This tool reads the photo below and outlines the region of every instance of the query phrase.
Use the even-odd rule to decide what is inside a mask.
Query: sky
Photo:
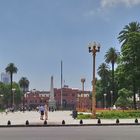
[[[85,90],[91,90],[92,88],[91,82],[93,69],[92,68],[92,55],[88,51],[88,44],[94,42],[100,43],[101,47],[100,51],[96,55],[96,72],[99,65],[101,65],[104,61],[104,56],[110,47],[114,47],[120,52],[120,45],[117,38],[119,33],[123,28],[126,25],[134,21],[140,22],[140,0],[0,0],[0,73],[5,71],[5,69],[9,63],[14,63],[18,70],[17,74],[14,74],[13,79],[14,81],[18,82],[21,77],[27,77],[30,82],[30,90],[32,89],[49,91],[50,89],[51,76],[54,76],[54,88],[61,88],[61,59],[63,62],[63,84],[67,85],[71,88],[82,89],[81,78],[85,78]]]

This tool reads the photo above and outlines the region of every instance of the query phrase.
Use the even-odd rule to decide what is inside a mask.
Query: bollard
[[[119,119],[116,119],[116,124],[119,124]]]
[[[83,120],[80,120],[80,124],[82,125],[83,124]]]
[[[62,124],[63,125],[65,125],[65,121],[63,119]]]
[[[44,124],[45,125],[47,125],[47,121],[45,119]]]
[[[136,123],[138,123],[138,119],[136,117],[135,122]]]
[[[11,125],[11,121],[9,119],[7,123],[8,126]]]
[[[99,118],[97,122],[99,124],[101,124],[101,120]]]
[[[27,119],[25,123],[26,126],[29,125],[29,121]]]

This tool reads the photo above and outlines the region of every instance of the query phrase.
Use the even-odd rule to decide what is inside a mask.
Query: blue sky
[[[14,75],[14,81],[18,82],[21,77],[24,76],[28,78],[30,82],[30,89],[45,90],[50,90],[50,79],[52,74],[54,77],[54,87],[60,88],[60,67],[61,59],[63,62],[63,79],[67,85],[72,88],[77,88],[81,89],[81,85],[80,78],[86,78],[85,87],[86,91],[91,89],[92,71],[92,57],[88,50],[88,43],[95,41],[101,43],[101,49],[100,53],[97,53],[96,60],[96,68],[102,63],[104,62],[104,56],[107,50],[111,47],[115,47],[119,52],[120,48],[120,45],[117,39],[119,33],[123,28],[126,25],[133,21],[139,21],[140,5],[140,0],[0,0],[0,72],[4,72],[7,65],[12,62],[18,67],[18,73]]]

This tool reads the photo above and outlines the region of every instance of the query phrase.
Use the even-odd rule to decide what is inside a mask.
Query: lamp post
[[[22,90],[23,92],[23,110],[22,110],[24,113],[25,109],[25,88],[24,86]]]
[[[82,96],[82,106],[81,107],[83,112],[84,108],[84,88],[85,78],[81,78],[82,88],[82,93],[83,91]]]
[[[93,118],[96,118],[96,91],[95,86],[96,82],[95,75],[95,62],[96,52],[99,52],[100,50],[100,44],[97,45],[95,42],[92,44],[90,43],[88,47],[89,47],[89,53],[92,53],[93,57],[93,73],[92,88],[92,112]]]
[[[0,108],[2,108],[3,104],[3,94],[0,94]]]
[[[14,97],[14,96],[16,89],[14,88],[12,88],[12,94],[13,92],[12,98],[13,96],[12,100],[13,98],[12,102],[13,100],[12,105],[13,109],[15,104]]]
[[[106,98],[107,94],[105,92],[104,94],[104,109],[106,109]]]
[[[82,104],[81,100],[82,96],[81,95],[81,91],[79,94],[79,111],[81,111],[82,107],[81,102]]]
[[[110,92],[111,99],[110,97],[111,101],[110,99],[111,102],[110,104],[112,108],[113,104],[112,106],[113,102],[113,91],[110,91]]]
[[[81,93],[79,93],[78,96],[78,111],[80,111],[81,106],[80,105],[81,101],[80,103],[81,99]]]

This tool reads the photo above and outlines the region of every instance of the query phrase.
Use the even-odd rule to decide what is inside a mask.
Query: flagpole
[[[62,72],[63,68],[62,70],[63,66],[62,59],[61,61],[61,109],[63,109],[63,101],[62,103],[63,99],[63,90],[62,92],[63,85],[62,87],[63,81],[63,70]]]

